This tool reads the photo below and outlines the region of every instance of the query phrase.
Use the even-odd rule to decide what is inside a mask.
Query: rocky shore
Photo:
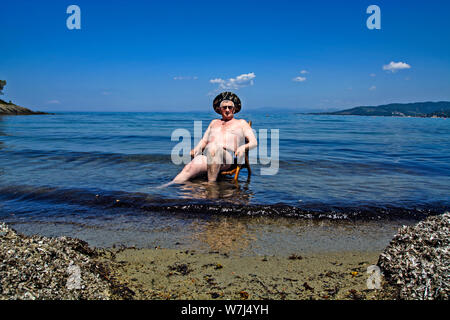
[[[401,228],[385,250],[380,256],[378,263],[387,279],[390,283],[398,288],[400,298],[410,300],[431,300],[437,299],[448,300],[450,296],[450,212],[442,215],[430,217],[413,226],[405,226]]]
[[[29,109],[22,107],[16,105],[10,102],[6,102],[6,101],[0,99],[0,116],[3,115],[31,115],[48,114],[48,113],[37,111],[33,111]]]
[[[4,223],[0,223],[0,300],[13,299],[38,300],[71,300],[76,299],[105,300],[126,298],[128,294],[127,288],[120,285],[113,279],[107,262],[103,262],[99,252],[90,248],[87,243],[80,240],[65,237],[55,238],[50,238],[39,236],[33,236],[29,237],[19,234]]]

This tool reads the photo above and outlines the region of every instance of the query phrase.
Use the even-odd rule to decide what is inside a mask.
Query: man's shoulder
[[[245,126],[245,127],[249,126],[249,123],[244,119],[239,119],[239,123],[241,126]]]
[[[220,122],[220,120],[218,119],[214,119],[210,122],[210,126],[212,126]]]

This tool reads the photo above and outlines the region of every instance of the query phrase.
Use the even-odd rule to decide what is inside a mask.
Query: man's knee
[[[185,169],[184,169],[186,173],[191,174],[196,174],[203,171],[206,171],[206,157],[204,156],[197,156],[197,157],[193,159],[190,163],[186,165]]]

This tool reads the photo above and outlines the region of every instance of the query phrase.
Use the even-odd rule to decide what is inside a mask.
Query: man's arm
[[[208,142],[210,132],[211,128],[212,125],[215,120],[212,120],[204,134],[202,138],[199,142],[197,146],[193,149],[191,151],[191,156],[194,157],[198,154],[201,153],[206,146]]]
[[[256,147],[257,145],[257,140],[250,125],[243,119],[241,120],[243,132],[245,137],[248,141],[249,142],[241,146],[236,150],[235,155],[239,157],[243,156],[246,150],[250,150]]]

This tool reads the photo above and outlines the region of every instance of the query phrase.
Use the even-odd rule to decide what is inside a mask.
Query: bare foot
[[[157,187],[155,188],[159,189],[167,187],[173,184],[174,184],[178,183],[174,181],[171,181],[167,183]]]

